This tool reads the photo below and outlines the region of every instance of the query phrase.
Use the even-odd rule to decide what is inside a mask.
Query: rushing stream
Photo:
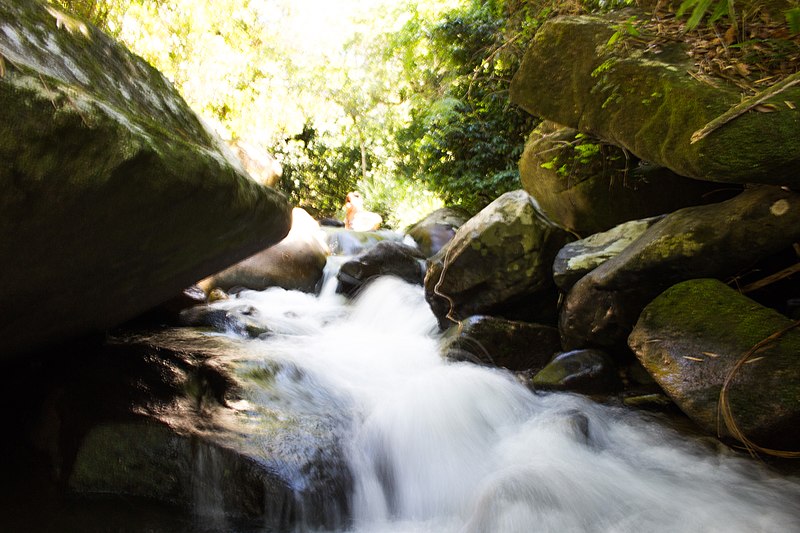
[[[800,532],[800,486],[797,481],[771,473],[754,461],[742,459],[682,435],[651,418],[625,409],[601,405],[571,394],[533,394],[507,373],[466,363],[447,362],[439,355],[436,322],[423,298],[422,289],[389,277],[377,280],[349,304],[327,286],[319,297],[276,289],[241,292],[235,303],[253,305],[275,333],[249,342],[248,350],[272,361],[301,370],[304,380],[277,380],[277,392],[303,410],[333,409],[340,414],[346,459],[353,476],[352,530],[369,533],[663,532]]]

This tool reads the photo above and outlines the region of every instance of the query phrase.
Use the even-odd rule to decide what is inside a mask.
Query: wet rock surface
[[[413,284],[422,285],[425,273],[425,256],[417,249],[408,245],[392,241],[381,241],[365,252],[342,265],[337,275],[338,283],[336,292],[342,294],[353,295],[359,291],[365,284],[379,276],[391,275]]]
[[[41,375],[42,395],[33,399],[27,423],[29,444],[55,481],[68,494],[86,499],[123,498],[148,498],[208,517],[218,512],[217,520],[253,521],[263,527],[286,530],[296,527],[338,527],[349,513],[349,476],[338,444],[340,429],[345,423],[340,405],[320,406],[318,412],[294,405],[279,395],[269,395],[275,383],[307,379],[295,368],[249,356],[243,341],[204,333],[188,327],[154,332],[123,333],[84,351],[82,369],[57,363]]]
[[[446,356],[452,360],[473,362],[486,365],[503,367],[513,371],[528,371],[541,369],[560,348],[560,338],[557,328],[538,324],[507,320],[496,317],[478,315],[467,318],[449,332],[442,349]]]

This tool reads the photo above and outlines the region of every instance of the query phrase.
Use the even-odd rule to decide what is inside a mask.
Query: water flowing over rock
[[[404,236],[400,233],[389,230],[367,231],[356,231],[340,227],[322,226],[329,249],[331,254],[339,256],[355,256],[371,248],[381,241],[396,241],[400,242],[404,240]]]
[[[240,520],[279,530],[315,526],[338,527],[348,512],[349,477],[337,439],[344,415],[334,401],[314,413],[274,394],[277,383],[311,386],[303,372],[292,365],[283,365],[248,351],[241,341],[184,328],[150,333],[126,333],[112,339],[97,353],[84,358],[84,369],[71,369],[69,382],[57,385],[44,401],[40,418],[31,420],[35,445],[46,453],[54,471],[72,495],[153,499],[195,512],[220,532]]]
[[[592,134],[627,150],[644,160],[669,168],[681,176],[727,183],[763,183],[799,187],[800,181],[796,170],[800,161],[800,110],[784,101],[800,102],[800,89],[792,88],[766,101],[776,107],[774,113],[745,113],[694,144],[689,143],[693,133],[741,101],[739,89],[720,80],[717,88],[697,80],[688,74],[693,65],[682,43],[665,43],[657,53],[633,46],[615,48],[607,46],[608,41],[632,14],[626,12],[605,18],[590,16],[559,17],[546,22],[536,34],[511,84],[511,100],[532,114]]]
[[[607,231],[594,234],[586,238],[569,243],[558,252],[554,262],[554,281],[559,288],[566,292],[582,277],[609,259],[616,256],[630,244],[637,239],[651,226],[664,217],[652,217],[647,219],[630,221],[619,225]]]
[[[643,364],[659,384],[683,411],[711,434],[734,438],[730,428],[720,418],[719,401],[723,383],[739,360],[762,341],[792,325],[792,321],[771,309],[763,307],[717,280],[703,279],[683,282],[667,290],[646,307],[629,338],[629,344]],[[759,445],[777,449],[800,450],[800,436],[796,429],[800,420],[800,330],[794,328],[752,353],[740,367],[731,382],[728,394],[733,419],[745,436]]]
[[[336,292],[343,294],[352,295],[356,294],[364,285],[380,276],[392,275],[412,284],[422,285],[424,278],[426,267],[425,259],[422,253],[415,247],[393,241],[381,241],[371,248],[353,259],[342,264],[337,275],[338,283]]]
[[[301,290],[307,292],[313,292],[318,289],[329,252],[325,237],[318,223],[302,208],[293,208],[292,213],[292,226],[287,236],[278,243],[259,252],[199,282],[200,287],[208,293],[215,287],[227,291],[233,288],[242,288],[260,290],[275,286],[291,290]]]
[[[708,277],[725,278],[752,266],[758,261],[791,246],[800,239],[800,195],[777,187],[762,186],[747,190],[731,200],[712,205],[686,208],[672,213],[651,227],[618,255],[596,268],[577,282],[568,293],[561,311],[559,327],[565,349],[593,346],[618,346],[623,344],[645,305],[670,286],[687,279]]]
[[[609,229],[623,222],[667,213],[683,207],[719,201],[730,197],[730,191],[711,193],[720,188],[719,185],[681,177],[663,167],[645,163],[622,149],[571,128],[566,128],[545,120],[534,131],[529,138],[519,164],[521,181],[525,190],[534,197],[547,216],[564,227],[582,236],[586,236]]]
[[[27,0],[13,0],[0,3],[0,101],[0,183],[4,192],[0,200],[0,333],[3,339],[2,355],[8,356],[91,331],[104,330],[171,298],[193,282],[280,240],[289,229],[289,207],[283,196],[252,181],[224,145],[208,130],[162,75],[91,25],[62,13],[55,6]]]
[[[551,315],[555,305],[555,287],[552,280],[552,263],[557,251],[572,239],[568,233],[543,215],[533,199],[523,190],[505,193],[460,227],[452,241],[430,260],[425,280],[426,297],[443,327],[447,327],[453,319],[458,320],[477,314],[494,314],[511,319],[539,320],[531,317]]]
[[[464,320],[448,332],[449,336],[443,346],[443,351],[447,357],[453,360],[464,360],[486,365],[503,367],[515,371],[537,371],[546,365],[555,353],[560,350],[560,339],[558,330],[554,327],[531,323],[507,320],[491,316],[475,315]]]
[[[451,208],[442,208],[435,211],[410,227],[406,232],[417,244],[421,252],[427,257],[431,257],[440,251],[455,235],[456,230],[468,219],[466,214]]]

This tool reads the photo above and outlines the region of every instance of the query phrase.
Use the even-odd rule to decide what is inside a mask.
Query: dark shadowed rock
[[[342,294],[353,295],[367,283],[378,276],[391,275],[413,284],[422,285],[425,272],[425,258],[418,249],[395,241],[382,241],[359,256],[341,265],[340,269],[337,275],[338,283],[336,292]]]
[[[448,332],[448,337],[443,347],[443,352],[449,359],[502,367],[515,371],[535,371],[541,369],[560,348],[560,338],[557,328],[538,324],[507,320],[496,317],[478,315],[467,318]]]
[[[168,300],[195,281],[280,240],[288,232],[290,208],[283,196],[252,181],[226,147],[200,121],[163,75],[92,26],[64,14],[53,5],[24,0],[0,3],[0,54],[4,59],[0,87],[0,186],[4,191],[0,198],[0,324],[4,357],[93,331],[101,331]]]
[[[561,311],[559,327],[565,348],[570,349],[589,346],[615,346],[623,344],[645,305],[671,285],[689,279],[703,277],[725,278],[753,265],[761,259],[781,251],[800,239],[800,195],[777,187],[763,186],[747,190],[733,199],[714,205],[685,208],[669,215],[648,229],[644,234],[615,257],[607,261],[579,280],[568,293]]]
[[[800,161],[800,110],[783,102],[800,101],[800,88],[791,88],[766,100],[776,108],[774,113],[747,112],[692,145],[692,134],[740,102],[741,89],[720,79],[716,80],[715,87],[694,78],[688,74],[694,67],[686,45],[679,42],[665,42],[659,47],[644,49],[638,46],[612,47],[606,45],[632,12],[621,12],[606,17],[586,16],[558,17],[547,22],[537,31],[511,84],[511,100],[534,115],[585,132],[625,149],[642,159],[670,169],[679,175],[697,179],[737,184],[760,183],[800,187],[800,177],[796,170]]]
[[[667,290],[646,307],[629,338],[628,342],[644,366],[681,409],[710,434],[731,438],[733,434],[724,421],[719,419],[719,402],[721,389],[727,377],[739,360],[760,342],[792,325],[791,320],[771,309],[763,307],[717,280],[702,279],[683,282]],[[728,392],[733,419],[745,436],[759,445],[781,449],[797,450],[800,445],[800,434],[797,430],[800,418],[800,330],[795,327],[753,353],[736,373]]]
[[[572,239],[567,232],[540,213],[533,199],[523,190],[505,193],[460,227],[452,241],[435,256],[430,258],[425,280],[426,297],[443,328],[449,327],[453,319],[458,320],[477,314],[488,314],[517,319],[523,313],[546,315],[555,308],[555,288],[552,278],[552,263],[557,251]],[[503,311],[513,308],[515,316],[509,316]]]
[[[524,189],[534,197],[546,215],[557,223],[583,237],[606,230],[623,222],[664,214],[683,207],[723,200],[732,196],[730,191],[711,193],[720,189],[720,185],[681,177],[665,168],[644,162],[617,147],[571,128],[566,128],[545,120],[531,135],[527,142],[520,163],[520,176]]]
[[[464,213],[458,210],[450,208],[443,208],[435,211],[410,227],[406,232],[414,240],[425,257],[431,257],[440,251],[454,236],[456,231],[469,217]]]
[[[620,390],[621,384],[616,365],[611,357],[603,351],[591,349],[584,349],[559,354],[532,378],[530,383],[536,390],[555,390],[576,392],[584,394],[610,394]]]

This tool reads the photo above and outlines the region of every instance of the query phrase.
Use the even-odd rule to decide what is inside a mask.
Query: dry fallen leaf
[[[743,77],[746,77],[750,75],[750,71],[746,65],[741,63],[734,63],[733,66],[737,73]]]
[[[777,106],[776,106],[772,104],[758,104],[760,105],[756,105],[753,109],[758,112],[765,113],[771,113],[777,111]]]
[[[790,109],[792,110],[796,109],[796,105],[791,101],[787,101],[789,100],[785,101],[784,100],[785,105]]]

